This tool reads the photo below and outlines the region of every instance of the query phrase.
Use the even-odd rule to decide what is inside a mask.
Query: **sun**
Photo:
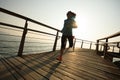
[[[73,34],[77,37],[82,37],[83,38],[82,34],[83,36],[84,34],[82,33],[86,33],[88,30],[87,29],[87,25],[88,21],[87,18],[81,16],[82,17],[78,17],[80,16],[76,17],[75,21],[76,19],[76,23],[78,27],[79,28],[73,29]]]

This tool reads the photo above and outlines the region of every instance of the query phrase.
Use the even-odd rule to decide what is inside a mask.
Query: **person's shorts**
[[[66,48],[67,38],[69,42],[69,47],[72,47],[73,45],[73,36],[71,35],[72,36],[68,36],[62,35],[61,44],[61,49],[65,49]]]

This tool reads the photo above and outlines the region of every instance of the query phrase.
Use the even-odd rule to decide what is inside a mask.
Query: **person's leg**
[[[61,47],[60,54],[57,59],[60,61],[62,61],[62,57],[64,50],[66,46],[67,39],[66,36],[63,35],[61,41]]]
[[[69,36],[68,38],[69,42],[69,48],[73,47],[73,36]]]
[[[63,47],[60,51],[60,56],[59,56],[61,59],[62,61],[62,57],[64,50],[64,49]]]

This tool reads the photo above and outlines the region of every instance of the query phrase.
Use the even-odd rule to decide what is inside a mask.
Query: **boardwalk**
[[[110,38],[112,38],[116,37],[120,35],[120,31],[114,34],[104,38],[100,39],[97,40],[97,43],[92,41],[85,40],[74,38],[74,46],[76,47],[75,45],[76,43],[83,48],[83,44],[87,44],[89,48],[90,49],[92,49],[92,46],[96,46],[96,52],[92,50],[85,49],[77,49],[73,52],[72,50],[66,50],[65,54],[64,54],[62,63],[59,63],[56,59],[60,51],[56,51],[56,48],[59,47],[59,43],[61,36],[58,34],[61,33],[61,30],[55,28],[35,20],[8,10],[1,8],[0,7],[0,12],[1,12],[10,16],[13,16],[22,20],[25,21],[25,25],[18,26],[14,24],[7,22],[0,22],[0,28],[3,33],[0,34],[0,43],[1,41],[0,49],[2,54],[17,53],[18,56],[9,57],[5,58],[0,58],[0,80],[120,80],[120,69],[118,68],[112,63],[105,60],[96,54],[100,52],[98,51],[104,51],[105,55],[103,56],[110,61],[112,61],[112,56],[108,54],[108,48],[112,46],[113,50],[114,53],[114,48],[118,48],[120,54],[120,42],[108,42]],[[35,24],[42,28],[43,26],[43,31],[42,29],[38,30],[37,27],[31,28],[29,28],[29,26],[33,26],[29,23]],[[33,54],[36,52],[45,51],[49,51],[49,48],[52,52],[37,54]],[[15,34],[14,31],[20,33],[23,31],[21,35]],[[24,55],[24,52],[29,53],[30,51],[31,55]],[[34,37],[29,35],[33,34],[35,33]],[[101,43],[101,40],[105,40],[105,42]],[[52,32],[55,30],[56,34]],[[17,57],[19,56],[23,56],[21,57]],[[119,56],[114,55],[117,57]],[[45,31],[48,30],[47,32]],[[9,34],[12,33],[14,34]],[[44,49],[41,48],[43,47]],[[52,50],[51,49],[52,46]]]
[[[46,53],[40,54],[38,54],[26,55],[21,58],[22,57],[16,57],[2,58],[0,61],[0,80],[49,80],[47,79],[52,80],[119,80],[120,78],[120,69],[118,68],[113,64],[109,62],[108,62],[99,56],[95,54],[95,51],[84,49],[76,49],[74,52],[70,50],[66,51],[66,52],[63,57],[63,61],[64,62],[60,63],[56,60],[56,56],[58,55],[59,51]]]

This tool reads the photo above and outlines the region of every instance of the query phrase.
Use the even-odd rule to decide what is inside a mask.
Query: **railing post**
[[[114,52],[114,47],[116,46],[113,46],[112,52]]]
[[[73,52],[75,48],[76,38],[74,38],[73,48]]]
[[[21,39],[20,46],[19,47],[18,56],[22,56],[23,51],[24,47],[25,40],[27,32],[27,27],[28,25],[27,20],[26,20],[23,32]]]
[[[92,46],[92,41],[90,44],[90,50]]]
[[[106,41],[104,49],[104,57],[106,60],[107,56],[107,52],[108,42],[108,38],[106,38]]]
[[[57,50],[56,49],[58,36],[59,35],[59,31],[57,31],[56,37],[54,42],[53,51]]]
[[[98,55],[99,47],[99,40],[97,40],[96,48],[96,52]]]
[[[83,47],[83,41],[82,39],[81,48]]]
[[[119,49],[119,54],[120,52],[120,41],[119,43],[118,41],[117,46]]]

